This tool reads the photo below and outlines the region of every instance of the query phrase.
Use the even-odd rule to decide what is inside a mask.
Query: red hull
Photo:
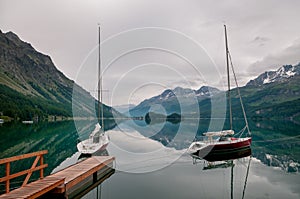
[[[217,161],[235,159],[245,157],[251,155],[251,143],[252,139],[250,138],[241,138],[241,140],[237,139],[229,142],[228,141],[224,141],[224,143],[220,142],[215,142],[217,143],[210,144],[194,153],[193,155],[197,156],[208,161]]]

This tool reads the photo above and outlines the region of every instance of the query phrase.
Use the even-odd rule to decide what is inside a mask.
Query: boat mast
[[[100,24],[98,24],[98,56],[98,115],[99,119],[101,118],[101,128],[104,130],[103,112],[102,95],[102,83],[101,66],[101,50],[100,45],[101,39],[100,28]],[[100,115],[101,112],[101,116]]]
[[[227,96],[229,107],[229,112],[230,126],[230,130],[232,130],[232,110],[231,105],[230,88],[230,84],[229,67],[229,52],[228,47],[227,34],[226,25],[224,25],[225,33],[225,43],[226,57],[227,73],[227,77],[228,89]]]

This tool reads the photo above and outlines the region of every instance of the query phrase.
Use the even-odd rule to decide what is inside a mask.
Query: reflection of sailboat
[[[228,94],[227,96],[229,104],[230,126],[230,130],[225,130],[218,132],[210,132],[204,133],[205,139],[204,141],[197,141],[192,143],[189,148],[189,153],[195,158],[201,158],[210,161],[228,160],[238,158],[249,156],[251,153],[251,149],[250,147],[252,139],[249,137],[241,138],[241,136],[237,138],[233,137],[234,133],[232,129],[232,114],[230,92],[230,88],[229,65],[229,58],[237,89],[246,125],[244,129],[241,131],[241,135],[246,129],[249,135],[251,134],[249,129],[247,120],[239,89],[230,56],[228,48],[226,27],[224,24],[225,32],[226,55],[227,67],[228,89]],[[213,138],[218,137],[215,139]]]
[[[227,170],[225,169],[229,168],[231,169],[230,174],[231,175],[230,180],[230,198],[233,199],[234,197],[234,168],[236,165],[237,164],[233,162],[235,161],[239,161],[239,159],[234,159],[236,160],[228,160],[216,163],[214,162],[207,163],[209,164],[203,168],[203,170],[218,169],[222,169]],[[243,186],[242,197],[238,197],[244,199],[246,191],[247,184],[249,173],[250,166],[252,158],[250,155],[249,160],[247,166],[247,167],[244,184]]]
[[[207,165],[203,167],[203,170],[215,169],[220,168],[225,168],[232,167],[234,165],[233,160],[229,160],[225,161],[221,161],[217,163],[215,162],[207,162]]]
[[[88,155],[96,153],[98,151],[104,151],[109,143],[109,139],[108,135],[104,132],[103,108],[102,99],[102,83],[101,70],[100,49],[100,26],[98,27],[99,35],[99,46],[98,51],[99,49],[98,69],[98,118],[101,118],[101,127],[98,122],[95,126],[95,128],[91,134],[90,134],[89,138],[78,143],[77,146],[78,151],[82,153],[83,154],[88,154]],[[100,117],[100,113],[101,111],[101,115]]]

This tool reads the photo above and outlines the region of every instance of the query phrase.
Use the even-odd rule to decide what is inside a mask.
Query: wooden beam
[[[25,170],[11,175],[0,178],[0,182],[4,182],[11,179],[27,174],[27,173],[36,171],[42,169],[46,168],[48,165],[49,164],[45,164],[43,165],[37,166],[36,168],[32,169]]]
[[[17,156],[7,158],[1,159],[0,160],[0,164],[4,164],[8,162],[11,162],[24,159],[40,155],[43,155],[48,153],[48,150],[42,150],[44,151],[32,152],[34,153],[25,154]]]
[[[22,186],[25,186],[28,182],[32,174],[32,172],[28,172],[26,177],[24,181],[23,182]],[[31,169],[34,169],[39,161],[41,156],[37,156],[31,167]]]
[[[40,172],[40,178],[41,180],[44,176],[44,169],[41,169]],[[44,163],[44,159],[43,155],[39,156],[41,157],[40,160],[40,165],[43,165]]]

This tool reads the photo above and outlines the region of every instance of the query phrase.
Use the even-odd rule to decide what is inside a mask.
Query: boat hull
[[[213,144],[209,144],[206,146],[198,150],[192,154],[193,157],[197,157],[211,162],[215,161],[230,160],[250,156],[252,152],[251,149],[251,138],[243,138],[242,140],[236,139],[238,140],[234,140],[231,142],[227,142],[221,143],[223,142],[218,142]]]
[[[84,141],[79,143],[78,142],[77,147],[78,151],[82,153],[81,154],[87,155],[91,155],[97,152],[100,152],[106,150],[107,147],[109,143],[107,143],[100,145],[98,144],[93,147],[93,145],[92,147],[90,143],[88,146],[89,146],[88,148],[84,148],[85,145]]]

